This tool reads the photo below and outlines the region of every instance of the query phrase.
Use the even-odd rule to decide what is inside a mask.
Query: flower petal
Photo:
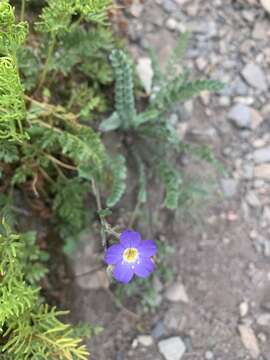
[[[149,258],[145,258],[141,257],[139,261],[139,265],[138,263],[134,264],[134,272],[137,276],[145,278],[149,276],[153,271],[154,269],[154,265],[153,261]]]
[[[107,264],[115,264],[122,260],[123,253],[125,249],[124,248],[124,247],[119,244],[116,244],[109,247],[106,252],[105,257],[104,259]]]
[[[157,251],[157,246],[153,240],[144,240],[139,244],[138,249],[140,257],[149,257],[154,256]]]
[[[121,261],[116,264],[113,273],[113,275],[117,281],[124,283],[128,283],[132,278],[134,273],[130,265],[126,263]]]
[[[141,236],[139,232],[137,232],[130,230],[126,230],[122,232],[120,236],[120,243],[126,248],[133,247],[137,248],[141,241]]]

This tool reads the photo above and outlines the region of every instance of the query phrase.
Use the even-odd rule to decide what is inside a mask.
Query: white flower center
[[[129,248],[125,249],[125,250],[123,254],[123,258],[126,262],[131,263],[136,262],[137,259],[139,254],[137,249],[135,248]]]

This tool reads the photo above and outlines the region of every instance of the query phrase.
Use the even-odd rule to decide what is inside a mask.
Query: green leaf
[[[124,193],[126,189],[126,181],[127,173],[126,162],[125,158],[121,155],[119,155],[114,159],[112,160],[111,164],[111,168],[113,176],[113,182],[111,194],[107,199],[107,203],[106,201],[108,207],[112,207],[116,205],[120,200]]]
[[[100,130],[104,132],[112,131],[118,129],[121,125],[121,121],[118,115],[118,113],[114,112],[109,118],[101,122],[100,126]]]
[[[112,65],[114,69],[115,77],[115,103],[116,111],[121,121],[121,128],[126,129],[133,127],[133,122],[136,116],[135,102],[133,89],[134,87],[132,75],[132,69],[130,64],[126,55],[123,51],[119,50],[114,50],[110,57]]]
[[[181,179],[179,172],[171,167],[168,163],[163,163],[160,165],[159,170],[162,182],[164,183],[166,192],[165,201],[165,206],[170,209],[175,209],[178,207],[178,203],[180,192],[180,186],[182,182]]]

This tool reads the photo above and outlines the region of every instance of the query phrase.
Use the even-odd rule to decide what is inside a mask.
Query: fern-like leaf
[[[132,70],[131,66],[128,61],[126,54],[120,50],[114,50],[110,57],[115,74],[115,103],[116,111],[121,121],[121,126],[123,129],[127,129],[131,127],[136,115],[135,104],[133,89],[134,87],[132,75]]]
[[[107,199],[107,205],[108,207],[112,207],[116,205],[119,201],[124,193],[126,189],[126,183],[127,171],[125,158],[121,155],[119,155],[119,156],[115,158],[111,164],[111,168],[113,176],[113,182],[111,194]]]
[[[176,209],[178,206],[178,202],[180,193],[181,177],[178,171],[172,168],[169,164],[163,163],[159,166],[159,171],[161,179],[165,187],[166,192],[165,199],[165,206],[170,209]]]

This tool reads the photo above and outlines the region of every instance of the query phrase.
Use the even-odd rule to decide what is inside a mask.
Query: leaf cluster
[[[27,24],[22,22],[18,24],[15,24],[15,17],[11,5],[6,1],[2,1],[0,4],[0,139],[8,139],[20,141],[25,137],[22,124],[25,118],[26,112],[23,96],[23,89],[20,81],[17,64],[16,51],[25,39],[27,32]]]
[[[81,340],[69,325],[63,323],[57,318],[67,313],[58,311],[54,308],[49,309],[48,305],[42,303],[37,282],[44,273],[40,266],[38,273],[36,266],[36,261],[42,257],[40,251],[35,248],[35,234],[29,233],[21,236],[13,233],[7,223],[2,224],[0,236],[0,297],[1,301],[0,316],[0,346],[1,358],[18,360],[25,359],[47,359],[51,358],[62,359],[88,359],[88,353],[83,345],[80,344]]]
[[[223,86],[220,82],[213,80],[190,80],[186,71],[179,72],[180,65],[179,60],[188,42],[188,35],[184,34],[167,62],[165,73],[162,72],[152,50],[151,51],[153,67],[155,71],[152,95],[147,106],[143,112],[137,113],[135,106],[134,84],[131,64],[126,54],[120,50],[112,51],[111,60],[115,76],[115,112],[108,118],[101,123],[100,128],[103,132],[107,132],[116,130],[124,133],[129,139],[127,146],[137,165],[139,179],[138,202],[145,202],[147,180],[154,171],[154,177],[164,184],[165,190],[164,206],[170,209],[176,209],[179,204],[182,183],[180,174],[175,161],[177,154],[181,153],[182,146],[181,141],[177,138],[175,128],[168,123],[167,115],[174,104],[185,101],[197,95],[203,91],[219,91]],[[149,169],[147,174],[145,168]]]

